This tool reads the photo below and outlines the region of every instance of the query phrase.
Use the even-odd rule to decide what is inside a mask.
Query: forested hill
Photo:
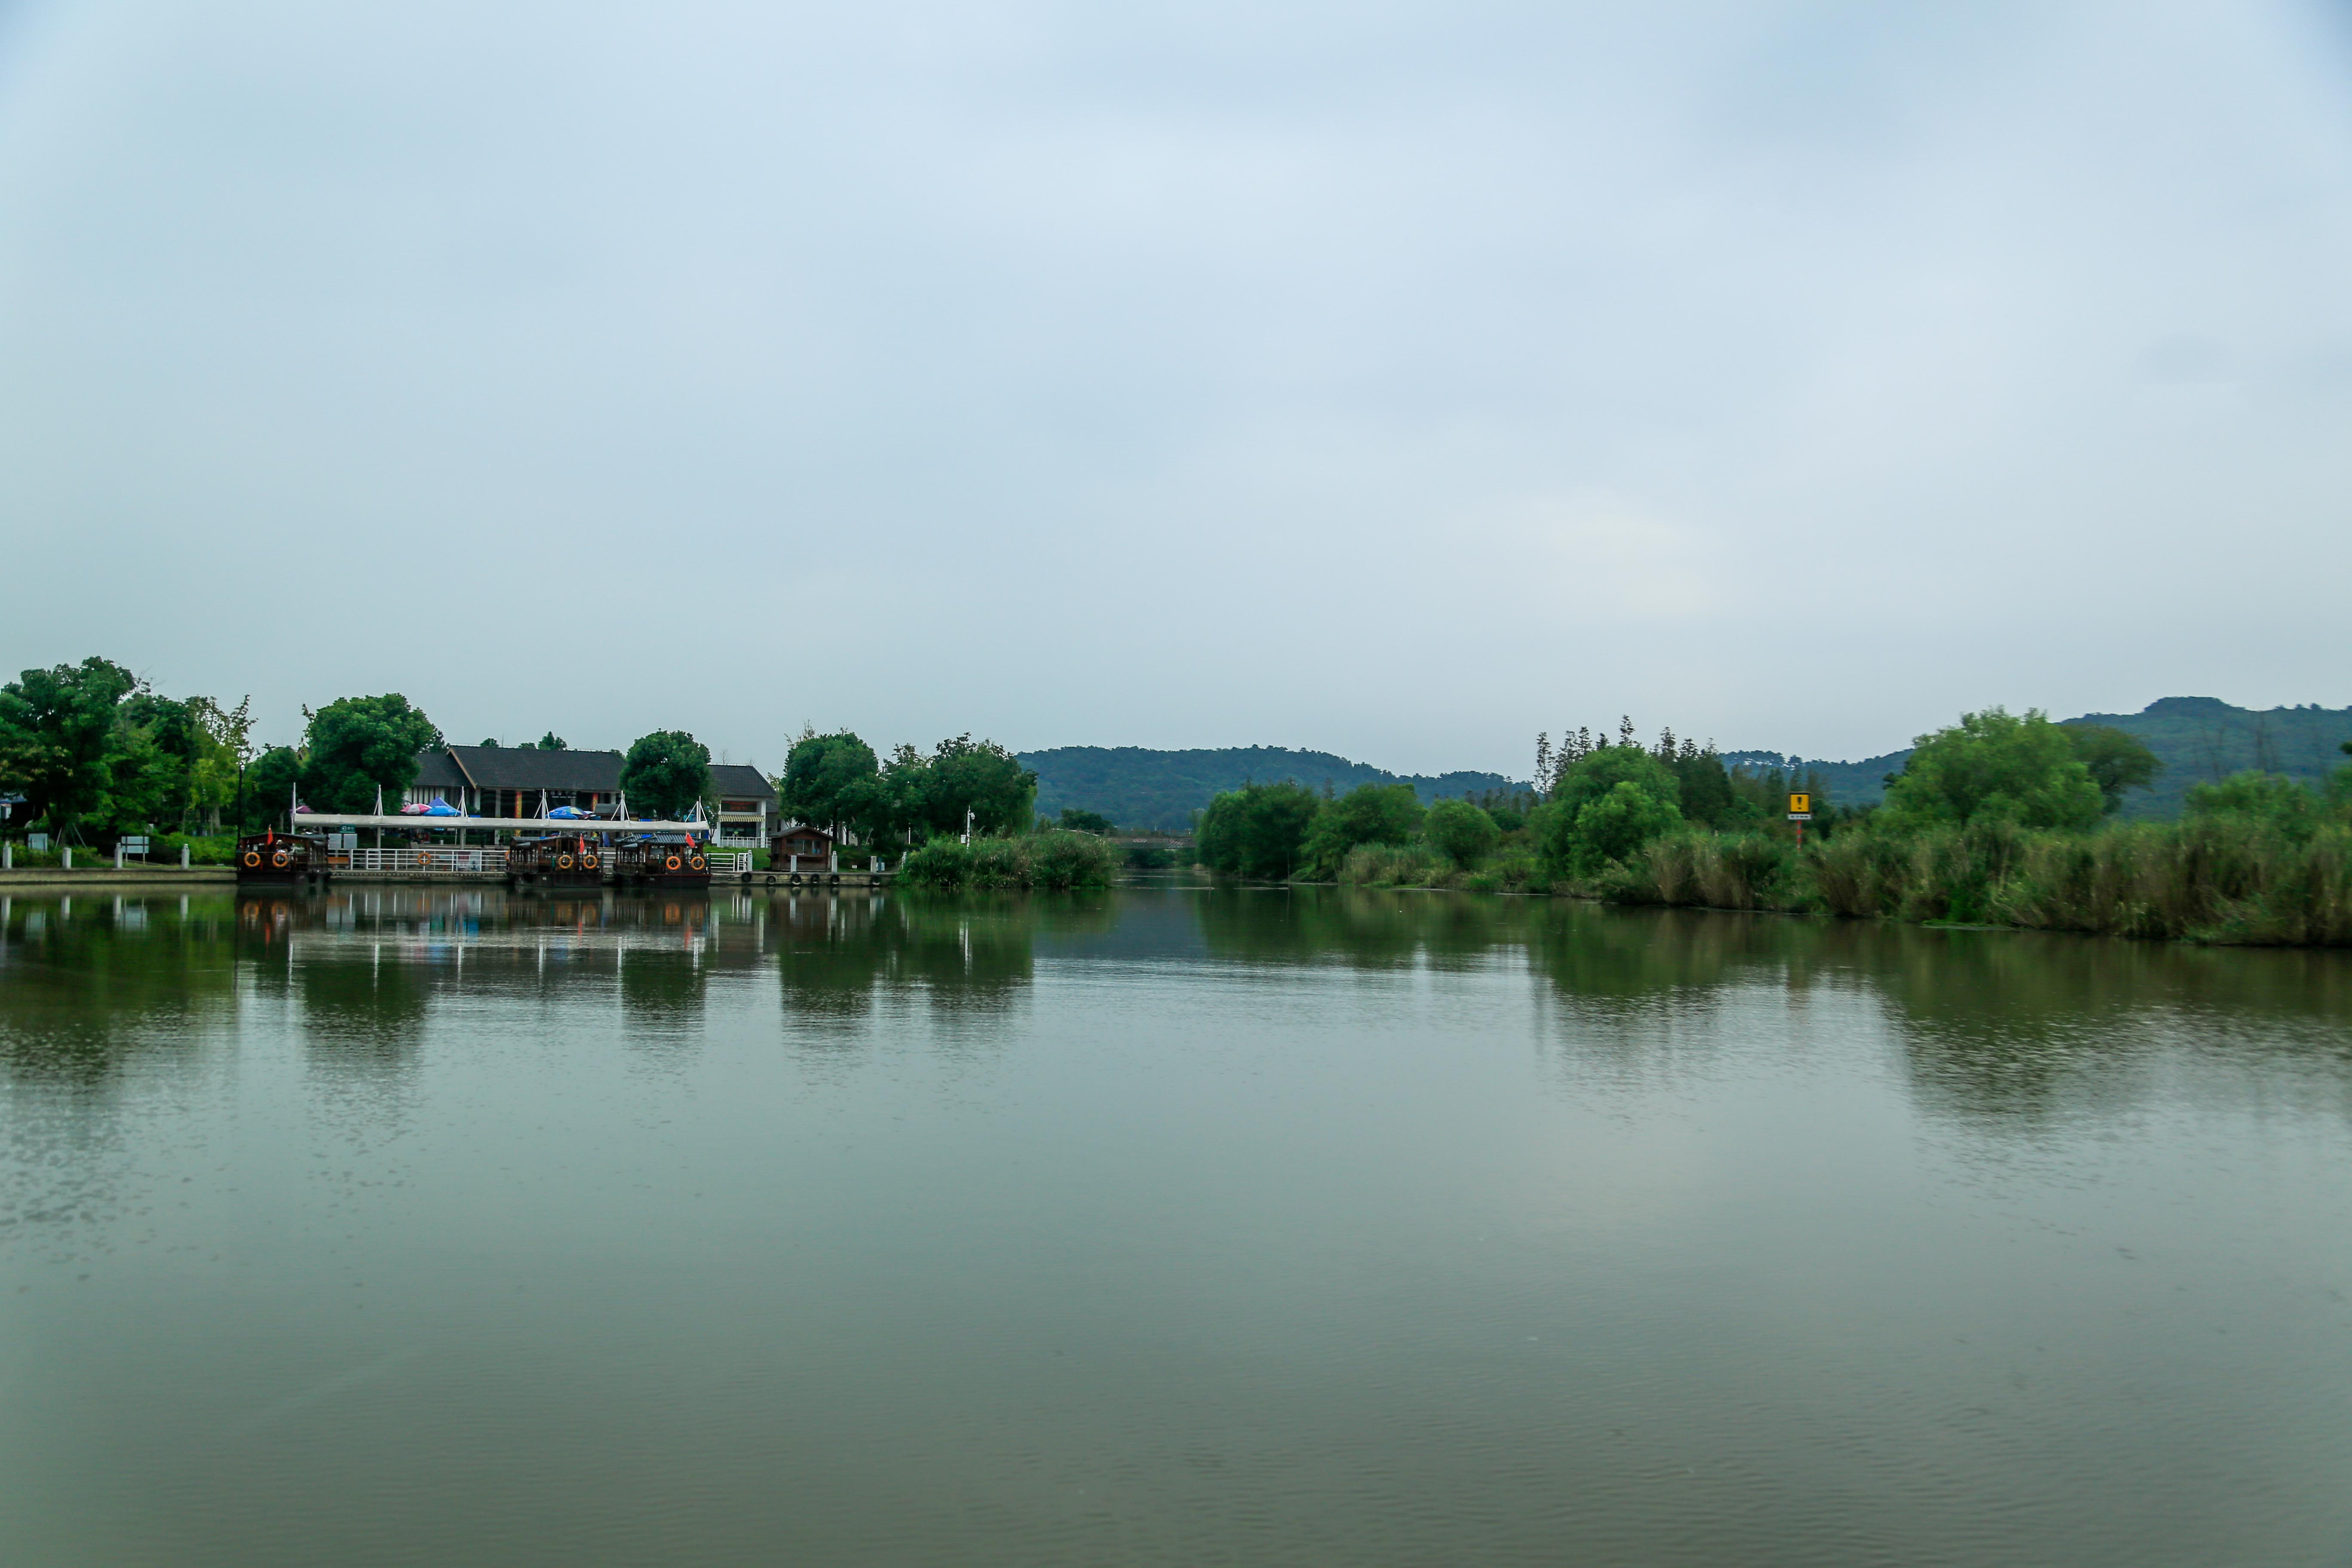
[[[1877,804],[1885,795],[1885,777],[1901,772],[1911,753],[1908,749],[1853,762],[1805,758],[1761,751],[1726,752],[1722,758],[1727,766],[1752,770],[1784,769],[1796,773],[1810,771],[1815,774],[1829,802],[1835,805]]]
[[[1020,753],[1019,761],[1039,776],[1037,810],[1050,816],[1069,806],[1097,812],[1124,826],[1180,831],[1191,828],[1194,811],[1205,808],[1217,792],[1240,788],[1246,782],[1272,783],[1288,780],[1340,793],[1364,784],[1410,783],[1423,801],[1507,787],[1510,781],[1496,773],[1464,772],[1434,776],[1398,774],[1328,753],[1264,746],[1177,751],[1077,746]]]
[[[2330,710],[2315,704],[2252,711],[2212,698],[2172,697],[2158,700],[2137,714],[2085,714],[2061,723],[2108,725],[2134,735],[2149,747],[2165,765],[2149,789],[2126,795],[2124,814],[2132,816],[2168,816],[2179,814],[2188,787],[2253,768],[2315,782],[2346,761],[2338,743],[2352,739],[2352,707]],[[1854,805],[1883,799],[1885,776],[1900,772],[1911,753],[1908,748],[1853,763],[1796,758],[1768,752],[1726,753],[1727,763],[1812,769],[1820,774],[1832,802]]]

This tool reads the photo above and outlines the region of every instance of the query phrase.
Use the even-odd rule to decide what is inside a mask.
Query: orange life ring
[[[703,856],[698,854],[691,857],[690,863],[692,868],[698,871],[705,868],[707,862]]]
[[[290,858],[289,852],[283,848],[278,848],[272,857],[273,865],[281,868],[288,865]]]
[[[597,868],[599,865],[598,857],[593,853],[583,853],[580,863],[583,868],[592,869]]]
[[[681,865],[680,858],[673,853],[667,857],[665,864],[667,870],[674,872],[679,869]]]
[[[258,849],[247,849],[243,856],[243,863],[248,868],[257,868],[261,864],[262,857]]]
[[[559,854],[556,859],[556,865],[559,869],[567,870],[572,868],[574,858],[568,853]]]

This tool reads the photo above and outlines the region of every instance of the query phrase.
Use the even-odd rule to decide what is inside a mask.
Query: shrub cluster
[[[910,853],[901,865],[900,879],[910,885],[944,889],[1039,889],[1055,890],[1109,887],[1118,866],[1113,847],[1100,837],[1087,833],[1050,829],[1016,837],[980,837],[967,844],[955,837],[935,837]]]

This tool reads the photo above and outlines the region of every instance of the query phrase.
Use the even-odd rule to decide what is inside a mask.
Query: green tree
[[[218,832],[224,810],[235,802],[240,771],[250,757],[250,700],[248,695],[234,710],[224,710],[212,699],[200,697],[188,700],[194,735],[188,773],[187,807],[191,816],[201,816],[205,831]]]
[[[556,752],[568,750],[568,742],[550,730],[536,742],[536,748],[544,752]]]
[[[836,829],[842,824],[861,825],[870,816],[879,791],[879,767],[874,750],[853,732],[819,736],[812,731],[804,733],[791,748],[780,789],[781,808],[788,818]]]
[[[920,826],[922,837],[929,837],[925,807],[929,793],[929,762],[914,745],[901,742],[883,765],[865,820],[857,825],[858,833],[869,843],[899,842],[912,844]]]
[[[299,752],[294,748],[281,746],[269,749],[253,763],[247,773],[245,789],[243,826],[248,831],[277,825],[281,815],[286,812],[302,778],[305,767]]]
[[[1620,858],[1644,839],[1628,836],[1638,830],[1654,835],[1680,821],[1680,782],[1672,767],[1636,743],[1593,746],[1559,775],[1549,801],[1532,815],[1531,823],[1542,862],[1552,874],[1591,875],[1611,860]],[[1635,795],[1649,804],[1637,804]]]
[[[2112,726],[2093,724],[2062,725],[2078,760],[2082,762],[2102,794],[2105,813],[2111,816],[2117,810],[2127,789],[2147,787],[2164,765],[2153,751],[2134,735]]]
[[[250,725],[249,699],[230,711],[203,695],[178,700],[142,689],[124,700],[119,714],[116,754],[110,761],[109,825],[122,832],[155,825],[218,831],[221,811],[234,798],[238,767],[245,759]]]
[[[1720,756],[1711,743],[1703,750],[1686,742],[1671,758],[1662,758],[1677,781],[1676,805],[1685,819],[1716,828],[1742,825],[1756,819],[1756,813],[1741,799]]]
[[[1500,831],[1507,835],[1521,831],[1528,826],[1528,813],[1536,803],[1534,795],[1505,791],[1490,791],[1485,793],[1477,804],[1496,824]]]
[[[1221,873],[1257,878],[1288,878],[1296,869],[1307,832],[1326,804],[1316,793],[1293,781],[1272,784],[1248,784],[1241,790],[1218,793],[1202,816],[1197,840],[1202,863]]]
[[[1365,844],[1404,845],[1419,834],[1424,813],[1413,786],[1404,784],[1381,785],[1367,783],[1328,803],[1314,819],[1301,849],[1300,860],[1316,877],[1333,877],[1351,849]]]
[[[178,825],[187,815],[188,772],[198,739],[191,703],[158,695],[143,686],[125,700],[119,709],[108,763],[108,787],[103,807],[87,822],[119,835]]]
[[[2017,717],[1998,707],[1963,716],[1959,724],[1919,738],[1903,773],[1891,783],[1880,816],[1885,825],[1900,829],[1939,824],[1959,826],[1980,821],[2000,821],[2029,827],[2081,829],[2097,821],[2106,811],[2105,797],[2065,732],[2037,709]]]
[[[1630,782],[1680,808],[1679,782],[1674,772],[1639,744],[1606,744],[1594,746],[1561,773],[1551,796],[1551,804],[1566,807],[1572,817],[1580,808],[1612,791],[1618,783]]]
[[[100,809],[84,821],[111,834],[136,833],[175,823],[184,811],[186,768],[184,759],[159,742],[155,729],[126,720],[118,725],[108,760],[108,786]]]
[[[1677,826],[1683,820],[1677,807],[1670,801],[1632,780],[1620,780],[1607,792],[1580,807],[1574,824],[1574,868],[1583,875],[1592,875],[1610,863],[1625,859],[1645,844]]]
[[[1424,839],[1460,868],[1473,868],[1493,851],[1500,837],[1500,829],[1493,816],[1467,800],[1445,799],[1432,805],[1422,826]]]
[[[656,731],[635,740],[625,753],[619,782],[634,813],[661,820],[681,820],[709,795],[710,771],[709,749],[686,731]]]
[[[961,835],[969,810],[975,834],[1009,835],[1030,826],[1037,780],[1008,750],[991,741],[975,741],[968,734],[941,742],[916,766],[905,768],[901,783],[908,792],[905,805],[912,812],[913,826],[929,833]]]
[[[1103,837],[1117,834],[1117,827],[1108,817],[1095,812],[1074,807],[1065,807],[1060,813],[1058,826],[1064,830],[1086,833]]]
[[[394,810],[417,774],[417,753],[443,744],[441,732],[401,694],[339,699],[313,713],[306,709],[306,766],[302,784],[306,804],[321,812],[362,813],[373,810],[380,789],[387,810]]]
[[[26,795],[30,821],[43,821],[61,837],[75,837],[84,817],[101,815],[117,779],[114,763],[121,744],[120,707],[143,686],[127,668],[94,656],[76,665],[24,670],[18,680],[0,687],[0,779]]]

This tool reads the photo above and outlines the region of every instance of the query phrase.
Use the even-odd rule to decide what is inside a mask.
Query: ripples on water
[[[1420,895],[1213,892],[1169,886],[1076,900],[528,898],[383,888],[306,899],[11,900],[0,913],[0,1559],[11,1563],[2352,1563],[2352,978],[2346,959]]]

